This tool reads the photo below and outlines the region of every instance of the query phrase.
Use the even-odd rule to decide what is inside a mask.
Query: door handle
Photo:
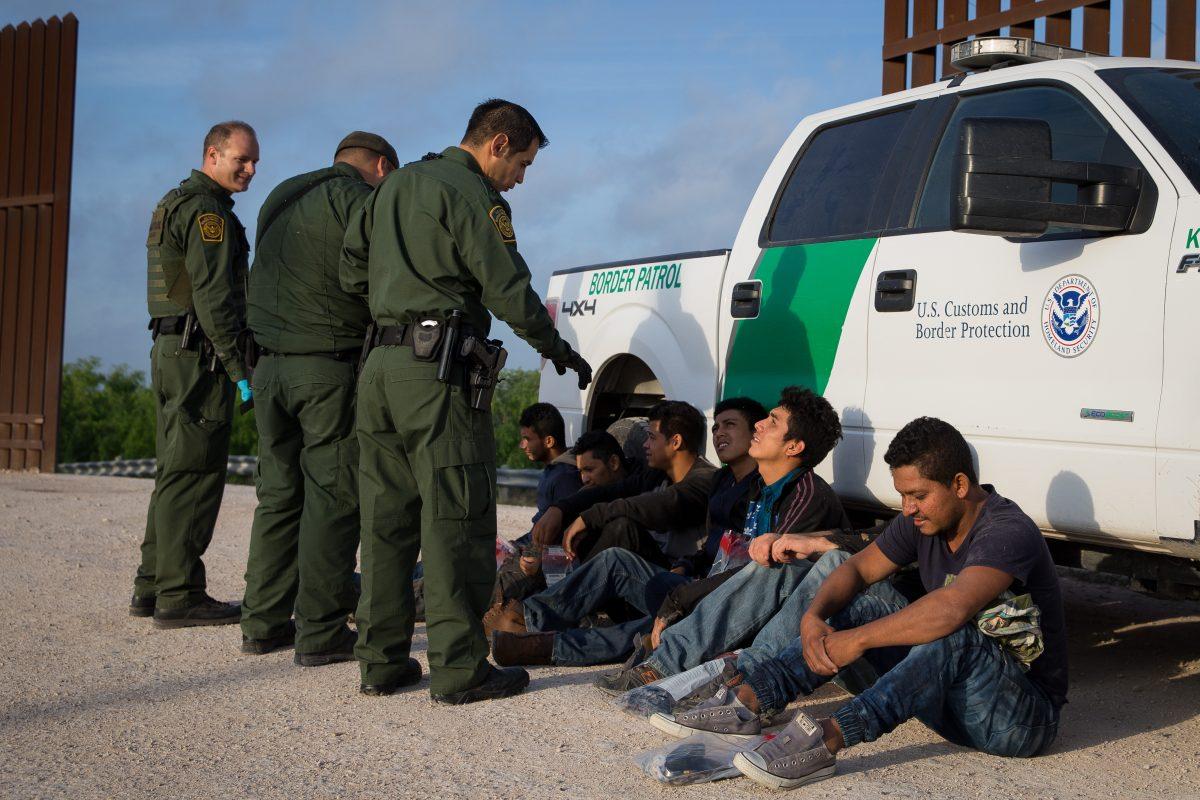
[[[762,290],[762,282],[758,280],[736,283],[732,291],[730,311],[732,317],[736,319],[744,319],[755,318],[759,315]]]
[[[917,280],[917,271],[912,269],[884,271],[880,273],[877,280],[874,305],[877,312],[900,312],[912,310],[915,304],[915,291]]]

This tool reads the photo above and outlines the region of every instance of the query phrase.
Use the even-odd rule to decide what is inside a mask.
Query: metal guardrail
[[[66,474],[129,477],[153,477],[156,463],[155,459],[122,459],[109,461],[79,462],[58,465],[57,471]],[[515,489],[536,489],[541,471],[530,469],[497,468],[497,485]],[[227,464],[228,474],[245,477],[252,477],[257,463],[256,456],[229,456]]]

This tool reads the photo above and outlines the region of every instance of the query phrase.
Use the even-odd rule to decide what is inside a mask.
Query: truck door
[[[767,197],[756,197],[748,215],[756,213],[755,205],[770,202],[769,212],[757,211],[761,224],[756,243],[738,241],[727,272],[722,327],[732,326],[722,392],[725,397],[749,395],[771,408],[786,385],[800,385],[826,397],[840,415],[845,438],[818,471],[841,493],[854,494],[863,484],[862,402],[865,385],[867,291],[882,216],[889,202],[898,141],[910,126],[916,103],[906,103],[823,125],[808,135]]]
[[[1162,316],[1166,258],[1178,196],[1145,149],[1093,88],[1073,76],[1069,81],[1029,81],[964,92],[954,98],[913,213],[911,231],[882,239],[876,260],[868,336],[868,371],[864,416],[875,435],[868,447],[868,489],[892,506],[898,503],[883,455],[896,430],[922,414],[942,418],[962,431],[976,452],[981,479],[1015,501],[1042,526],[1103,543],[1112,539],[1155,541],[1155,431],[1162,378]],[[1078,229],[1054,228],[1036,241],[950,231],[953,174],[962,119],[1002,117],[1044,120],[1050,127],[1054,158],[1143,168],[1158,194],[1152,222],[1143,233],[1104,236]],[[1076,186],[1054,185],[1053,200],[1075,203]]]

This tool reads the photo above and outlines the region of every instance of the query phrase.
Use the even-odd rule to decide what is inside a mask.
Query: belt
[[[169,335],[182,334],[185,327],[187,316],[171,316],[155,318],[151,318],[148,329],[157,335]]]
[[[261,345],[258,345],[258,351],[260,356],[277,356],[281,357],[294,356],[315,356],[335,360],[341,362],[352,362],[357,360],[360,354],[360,349],[356,348],[347,350],[327,352],[299,353],[285,353],[272,350]]]
[[[413,326],[406,324],[394,325],[396,326],[384,325],[378,327],[376,333],[376,339],[375,343],[379,346],[391,346],[400,345],[411,346],[412,342],[412,334]]]

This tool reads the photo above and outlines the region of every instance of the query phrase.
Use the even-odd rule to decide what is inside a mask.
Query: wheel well
[[[645,416],[651,407],[665,397],[661,382],[646,363],[636,356],[625,354],[615,357],[602,366],[595,382],[596,389],[593,393],[587,415],[587,430],[606,429],[619,419],[636,416]]]

